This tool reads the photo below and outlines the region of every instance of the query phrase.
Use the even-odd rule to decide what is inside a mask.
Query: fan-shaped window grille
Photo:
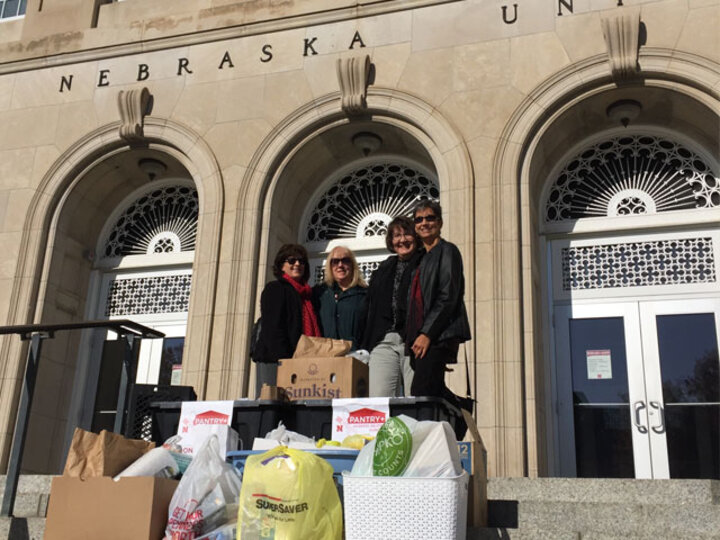
[[[570,220],[587,217],[650,214],[668,211],[715,207],[720,205],[719,177],[702,158],[682,145],[667,139],[648,135],[618,136],[596,144],[586,149],[567,163],[553,183],[546,202],[545,218],[547,222]]]
[[[381,162],[358,168],[344,175],[323,194],[313,209],[307,224],[305,242],[329,240],[340,238],[359,238],[385,235],[389,222],[396,216],[409,214],[415,204],[420,200],[428,199],[437,200],[439,196],[439,191],[436,181],[423,172],[413,167],[393,162]]]
[[[191,187],[174,185],[152,190],[144,194],[131,203],[120,216],[108,235],[103,252],[103,257],[117,257],[131,255],[141,255],[157,253],[174,253],[184,251],[191,251],[195,249],[198,214],[198,199],[197,190]]]

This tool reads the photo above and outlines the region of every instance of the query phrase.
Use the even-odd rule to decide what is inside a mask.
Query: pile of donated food
[[[98,435],[76,429],[63,476],[53,480],[45,539],[66,538],[70,529],[74,538],[120,538],[127,538],[126,526],[148,521],[147,528],[133,533],[134,538],[181,540],[326,540],[386,538],[466,538],[468,474],[462,468],[455,434],[447,422],[421,421],[402,415],[389,417],[374,437],[354,435],[339,443],[313,439],[286,429],[282,424],[265,436],[265,450],[225,453],[215,433],[208,436],[191,458],[178,452],[177,438],[170,439],[160,447],[105,432]],[[89,478],[98,475],[105,483],[121,485],[142,477],[153,486],[151,495],[127,493],[124,500],[114,500],[113,485],[100,487],[91,500],[83,500],[80,492],[90,490]],[[126,459],[134,453],[140,456],[117,474],[108,465],[120,454]],[[143,506],[152,506],[147,516],[141,516]],[[138,499],[139,510],[132,510],[132,499]],[[108,505],[118,508],[104,517]],[[71,518],[79,512],[85,519]],[[87,505],[98,507],[90,512]]]

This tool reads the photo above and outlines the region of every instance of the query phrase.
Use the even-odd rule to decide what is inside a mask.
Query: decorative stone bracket
[[[361,57],[342,58],[337,60],[337,75],[342,97],[341,107],[344,112],[349,115],[358,115],[363,113],[367,108],[366,95],[367,97],[367,90],[370,80],[371,64],[369,54]]]
[[[621,14],[608,16],[601,19],[602,29],[608,52],[610,66],[613,78],[617,81],[626,81],[636,75],[639,71],[638,58],[639,54],[641,25],[639,12],[623,10]]]
[[[118,107],[121,120],[121,124],[119,130],[120,137],[129,143],[136,143],[144,140],[144,117],[149,114],[152,108],[152,96],[146,86],[142,88],[125,91],[120,91],[118,95]]]

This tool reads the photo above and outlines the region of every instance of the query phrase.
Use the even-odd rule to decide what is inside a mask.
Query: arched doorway
[[[129,319],[163,332],[166,338],[142,340],[138,349],[135,383],[141,384],[177,385],[181,383],[183,349],[186,335],[193,262],[195,251],[199,206],[197,189],[189,178],[164,178],[152,181],[136,190],[123,200],[107,221],[99,238],[90,289],[94,295],[89,301],[88,314],[89,319]],[[91,430],[110,429],[115,420],[114,404],[117,399],[118,362],[109,356],[107,349],[116,347],[116,337],[111,331],[106,335],[96,331],[88,348],[90,358],[101,358],[97,377],[94,394],[84,408],[93,410]],[[142,167],[165,169],[163,161],[145,159],[140,162]]]
[[[717,357],[720,332],[720,286],[718,282],[720,239],[720,178],[717,160],[697,144],[679,134],[649,126],[608,130],[573,148],[550,175],[542,198],[541,217],[547,256],[548,317],[552,327],[560,475],[585,477],[720,478],[720,365]]]

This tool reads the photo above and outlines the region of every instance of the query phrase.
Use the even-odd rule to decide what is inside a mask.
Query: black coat
[[[416,272],[420,273],[420,286],[423,302],[423,323],[419,332],[428,336],[432,345],[445,341],[460,343],[467,341],[471,338],[470,327],[464,302],[464,278],[462,258],[457,246],[442,239],[431,251],[424,254]],[[406,336],[406,343],[412,343],[417,336]],[[412,292],[408,291],[408,299]]]
[[[358,349],[364,349],[370,351],[380,342],[391,328],[393,323],[392,312],[392,301],[394,278],[398,260],[397,255],[392,255],[382,262],[372,275],[366,296],[359,316],[358,337]],[[420,253],[416,253],[411,258],[400,283],[398,313],[400,319],[404,322],[407,305],[404,300],[409,289],[410,278],[420,259]]]
[[[299,293],[283,277],[268,283],[261,294],[261,313],[262,321],[256,362],[277,363],[279,359],[291,358],[294,352],[302,332],[302,299]]]

